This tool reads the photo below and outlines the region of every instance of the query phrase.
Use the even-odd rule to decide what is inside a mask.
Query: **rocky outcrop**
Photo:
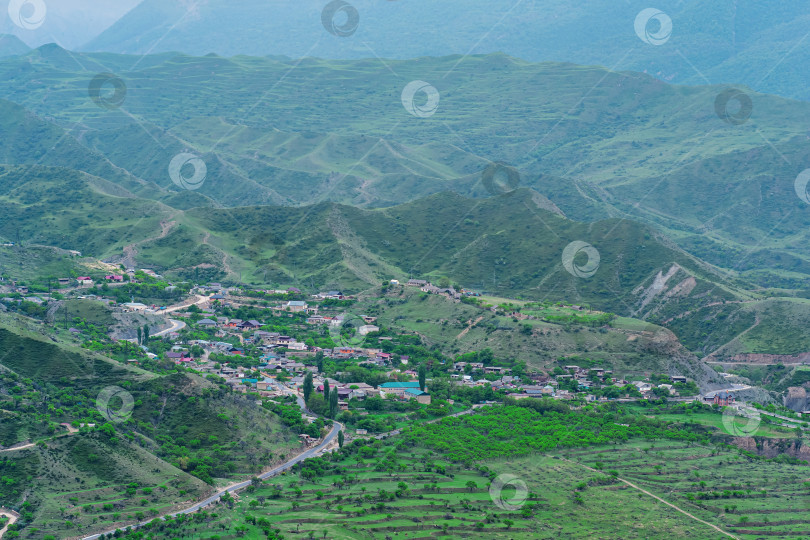
[[[768,458],[774,458],[783,454],[802,460],[810,461],[810,446],[806,446],[795,439],[785,439],[761,437],[732,437],[732,444],[743,450]]]
[[[784,398],[784,406],[794,411],[799,412],[807,410],[807,393],[805,389],[801,387],[789,387]]]

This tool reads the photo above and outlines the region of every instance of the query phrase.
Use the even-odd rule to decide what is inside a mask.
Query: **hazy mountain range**
[[[693,0],[655,9],[638,0],[618,4],[607,0],[571,3],[560,0],[465,0],[392,2],[388,0],[356,0],[345,5],[324,0],[305,0],[294,3],[278,0],[246,0],[239,2],[211,0],[126,0],[104,5],[95,0],[72,0],[48,4],[47,17],[34,29],[22,28],[9,17],[0,17],[0,32],[11,33],[32,47],[53,41],[66,48],[142,55],[169,51],[197,55],[203,54],[339,58],[407,58],[501,52],[524,60],[567,62],[648,73],[664,81],[689,84],[742,84],[759,91],[800,99],[810,99],[810,75],[792,66],[804,65],[810,58],[810,40],[805,39],[810,15],[810,4],[796,0],[782,1],[722,0],[708,4]],[[9,54],[0,47],[0,56]]]

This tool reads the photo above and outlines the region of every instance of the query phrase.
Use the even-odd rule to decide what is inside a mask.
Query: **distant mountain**
[[[142,0],[116,0],[112,2],[100,2],[96,0],[20,1],[1,0],[0,5],[0,34],[12,34],[30,46],[37,47],[44,44],[55,43],[67,48],[73,49],[77,48],[102,32]],[[12,4],[10,13],[8,7]],[[19,10],[15,11],[15,5]]]
[[[10,131],[0,145],[9,147],[8,164],[37,163],[22,157],[44,155],[43,165],[65,166],[119,183],[132,193],[186,209],[194,206],[309,205],[326,200],[370,208],[392,206],[448,190],[472,197],[490,196],[482,174],[499,161],[514,166],[521,177],[517,183],[546,195],[569,219],[588,222],[615,216],[646,221],[668,232],[681,247],[703,259],[767,286],[799,289],[810,272],[810,257],[802,247],[810,240],[810,215],[795,191],[794,180],[810,161],[807,130],[809,104],[746,91],[752,106],[749,121],[733,124],[718,116],[714,105],[728,86],[682,87],[667,85],[647,75],[554,63],[533,64],[498,54],[468,57],[448,75],[457,57],[386,62],[392,71],[380,68],[377,60],[295,62],[264,58],[191,57],[167,53],[142,57],[68,52],[52,45],[0,62],[0,94],[59,124],[59,129],[46,138]],[[192,195],[179,196],[167,169],[173,157],[186,151],[200,156],[207,166],[207,178]],[[434,116],[417,119],[402,106],[402,90],[410,80],[433,81],[441,98]],[[128,89],[120,107],[99,107],[88,95],[88,85],[99,72],[117,72]],[[66,131],[76,150],[66,162],[46,142]],[[98,159],[118,167],[119,172],[104,172]]]
[[[52,166],[85,173],[103,178],[135,193],[157,199],[169,195],[160,191],[157,186],[145,182],[112,163],[103,155],[82,144],[60,127],[39,117],[15,103],[0,98],[0,163],[8,165]]]
[[[354,0],[341,9],[324,0],[305,0],[293,3],[282,0],[209,0],[191,3],[185,0],[146,0],[85,46],[84,50],[139,54],[173,50],[199,56],[212,52],[222,55],[285,55],[295,58],[310,56],[326,58],[408,58],[501,52],[530,61],[563,61],[645,72],[669,82],[696,84],[744,84],[756,90],[801,99],[810,99],[810,73],[793,67],[810,62],[810,42],[803,39],[810,20],[810,4],[800,0],[721,0],[714,2],[685,2],[661,7],[661,16],[643,0],[620,2],[602,0],[574,3],[563,0],[461,0],[392,2],[377,0]],[[326,6],[333,6],[334,17],[326,17],[331,33],[326,30],[322,14]]]
[[[24,54],[30,51],[31,49],[17,37],[13,35],[4,34],[0,34],[0,58]]]

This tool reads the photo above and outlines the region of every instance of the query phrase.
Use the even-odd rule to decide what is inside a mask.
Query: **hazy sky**
[[[0,14],[0,32],[14,34],[30,46],[36,47],[45,43],[55,42],[66,48],[76,48],[93,38],[142,1],[140,0],[0,0],[2,7]],[[9,11],[10,6],[12,13],[22,13],[15,21]],[[40,19],[38,13],[42,12],[44,4],[44,18]]]

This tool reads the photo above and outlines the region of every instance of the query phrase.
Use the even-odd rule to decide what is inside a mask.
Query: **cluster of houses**
[[[431,294],[436,294],[443,295],[455,300],[460,300],[463,295],[461,291],[457,291],[455,288],[451,287],[444,288],[438,287],[425,280],[415,279],[411,279],[404,285],[410,287],[417,287],[423,292]]]
[[[256,371],[249,368],[224,366],[215,367],[210,364],[197,369],[221,376],[234,391],[242,393],[255,392],[264,397],[273,398],[285,395],[282,385],[293,391],[301,393],[307,371],[314,373],[313,381],[316,392],[323,394],[325,382],[329,384],[330,392],[337,392],[339,409],[348,410],[348,401],[352,399],[363,400],[374,395],[383,398],[390,396],[406,401],[414,398],[421,404],[431,404],[431,399],[429,393],[420,389],[418,382],[393,382],[383,383],[377,388],[362,382],[342,383],[334,379],[321,377],[314,366],[305,366],[304,364],[283,359],[274,362],[262,363],[257,370],[263,375],[260,379],[249,376]],[[274,375],[273,370],[282,370],[298,374],[282,384]],[[189,360],[189,356],[179,353],[170,353],[177,363]]]
[[[528,375],[533,384],[524,384],[520,378],[509,375],[511,369],[493,366],[485,366],[481,363],[467,362],[455,362],[451,378],[457,380],[459,384],[473,387],[490,385],[493,389],[506,391],[509,396],[518,398],[537,397],[551,397],[561,399],[572,399],[576,393],[560,386],[572,387],[574,382],[578,393],[609,386],[623,387],[629,385],[635,386],[644,398],[655,398],[654,388],[666,389],[671,397],[679,397],[674,384],[687,382],[687,378],[682,376],[672,376],[669,383],[655,385],[648,381],[629,381],[611,377],[612,371],[601,368],[585,369],[575,365],[565,365],[565,373],[551,377],[535,373]],[[728,405],[729,399],[733,402],[733,396],[725,396],[721,393],[707,401]],[[493,380],[483,378],[480,374],[493,374],[502,375],[499,379]],[[589,394],[585,397],[590,401],[597,400],[595,396]]]

